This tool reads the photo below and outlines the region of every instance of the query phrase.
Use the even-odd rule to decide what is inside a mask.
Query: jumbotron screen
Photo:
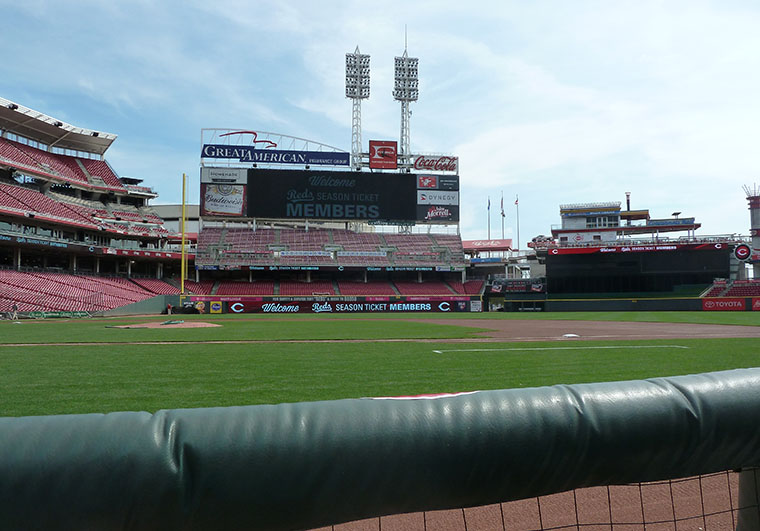
[[[459,176],[424,175],[397,173],[368,173],[345,171],[328,171],[249,169],[247,174],[246,207],[248,217],[282,219],[312,219],[426,222],[459,222]]]

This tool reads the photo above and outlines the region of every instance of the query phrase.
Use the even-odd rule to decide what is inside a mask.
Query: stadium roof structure
[[[102,156],[118,136],[114,134],[81,128],[63,122],[59,120],[6,99],[0,97],[0,129],[28,139],[36,141],[51,147],[67,150],[90,153]]]

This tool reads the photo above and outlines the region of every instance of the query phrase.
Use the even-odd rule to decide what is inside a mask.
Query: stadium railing
[[[498,507],[499,515],[490,529],[649,529],[758,529],[759,523],[756,468],[760,459],[760,368],[636,381],[546,387],[396,399],[360,399],[278,405],[41,417],[0,418],[0,513],[6,528],[68,529],[236,529],[261,530],[308,529],[364,519],[363,529],[373,529],[366,519],[385,517],[388,524],[415,516],[387,516],[425,511],[419,530],[442,514],[429,511],[460,510],[468,531],[477,528],[476,506]]]

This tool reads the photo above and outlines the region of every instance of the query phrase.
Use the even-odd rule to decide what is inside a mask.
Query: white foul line
[[[439,354],[451,352],[497,352],[520,351],[540,351],[563,350],[581,350],[604,349],[638,349],[665,348],[688,349],[691,347],[679,345],[619,345],[617,346],[607,346],[563,347],[542,347],[524,348],[476,349],[433,350],[432,352]]]

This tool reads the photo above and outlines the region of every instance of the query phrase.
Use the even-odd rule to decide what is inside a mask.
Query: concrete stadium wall
[[[135,315],[158,314],[166,313],[167,304],[171,304],[175,308],[179,306],[179,295],[157,295],[155,297],[110,310],[103,314],[107,316],[120,316]]]

